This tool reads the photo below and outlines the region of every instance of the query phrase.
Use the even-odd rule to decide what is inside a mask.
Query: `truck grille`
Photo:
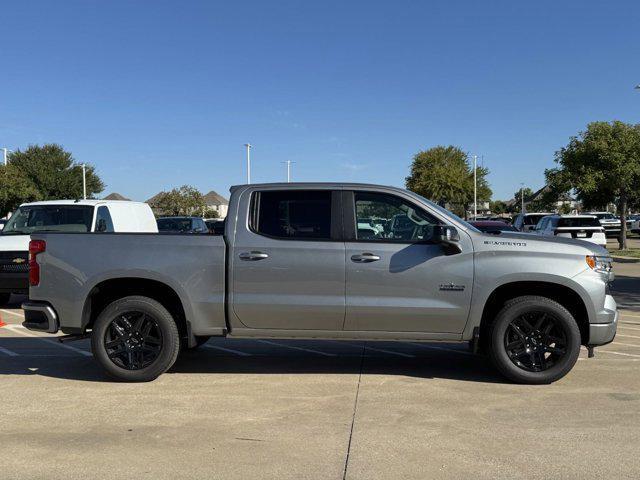
[[[9,273],[24,273],[28,272],[28,252],[13,251],[15,252],[0,252],[0,273],[4,272]]]

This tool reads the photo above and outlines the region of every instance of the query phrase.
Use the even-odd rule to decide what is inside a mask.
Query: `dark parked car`
[[[204,221],[205,222],[211,234],[220,235],[224,234],[225,224],[225,220],[221,219],[209,219]]]
[[[170,233],[174,232],[185,233],[208,233],[209,230],[204,220],[199,217],[185,217],[163,217],[157,219],[158,231],[161,233]]]
[[[469,223],[482,232],[487,233],[494,234],[498,234],[502,232],[513,232],[518,230],[512,226],[502,221],[486,220],[481,221],[473,221]]]

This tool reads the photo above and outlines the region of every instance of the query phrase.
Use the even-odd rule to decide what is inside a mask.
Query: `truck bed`
[[[226,330],[225,309],[225,263],[226,247],[224,236],[189,234],[115,233],[44,233],[31,235],[33,239],[46,241],[46,251],[37,256],[42,280],[39,286],[32,286],[30,290],[30,300],[56,299],[56,312],[67,334],[82,330],[89,320],[88,306],[86,300],[93,289],[104,287],[109,279],[128,279],[132,282],[157,281],[165,284],[172,288],[182,301],[186,320],[194,335],[222,335]]]

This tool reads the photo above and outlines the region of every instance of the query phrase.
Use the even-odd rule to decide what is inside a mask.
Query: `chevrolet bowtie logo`
[[[15,258],[11,261],[14,263],[19,264],[25,263],[26,260],[23,258]]]

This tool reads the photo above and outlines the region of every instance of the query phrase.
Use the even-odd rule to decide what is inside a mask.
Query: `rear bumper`
[[[44,302],[29,301],[23,303],[22,307],[24,311],[25,319],[22,325],[29,330],[38,331],[49,333],[57,333],[59,329],[59,323],[57,315],[52,306]]]
[[[606,295],[604,307],[602,311],[597,314],[597,323],[591,323],[589,326],[589,345],[596,346],[604,345],[612,342],[615,337],[618,323],[618,317],[617,304],[611,295]]]
[[[13,293],[28,294],[29,289],[28,272],[9,273],[5,272],[0,272],[0,293]]]

